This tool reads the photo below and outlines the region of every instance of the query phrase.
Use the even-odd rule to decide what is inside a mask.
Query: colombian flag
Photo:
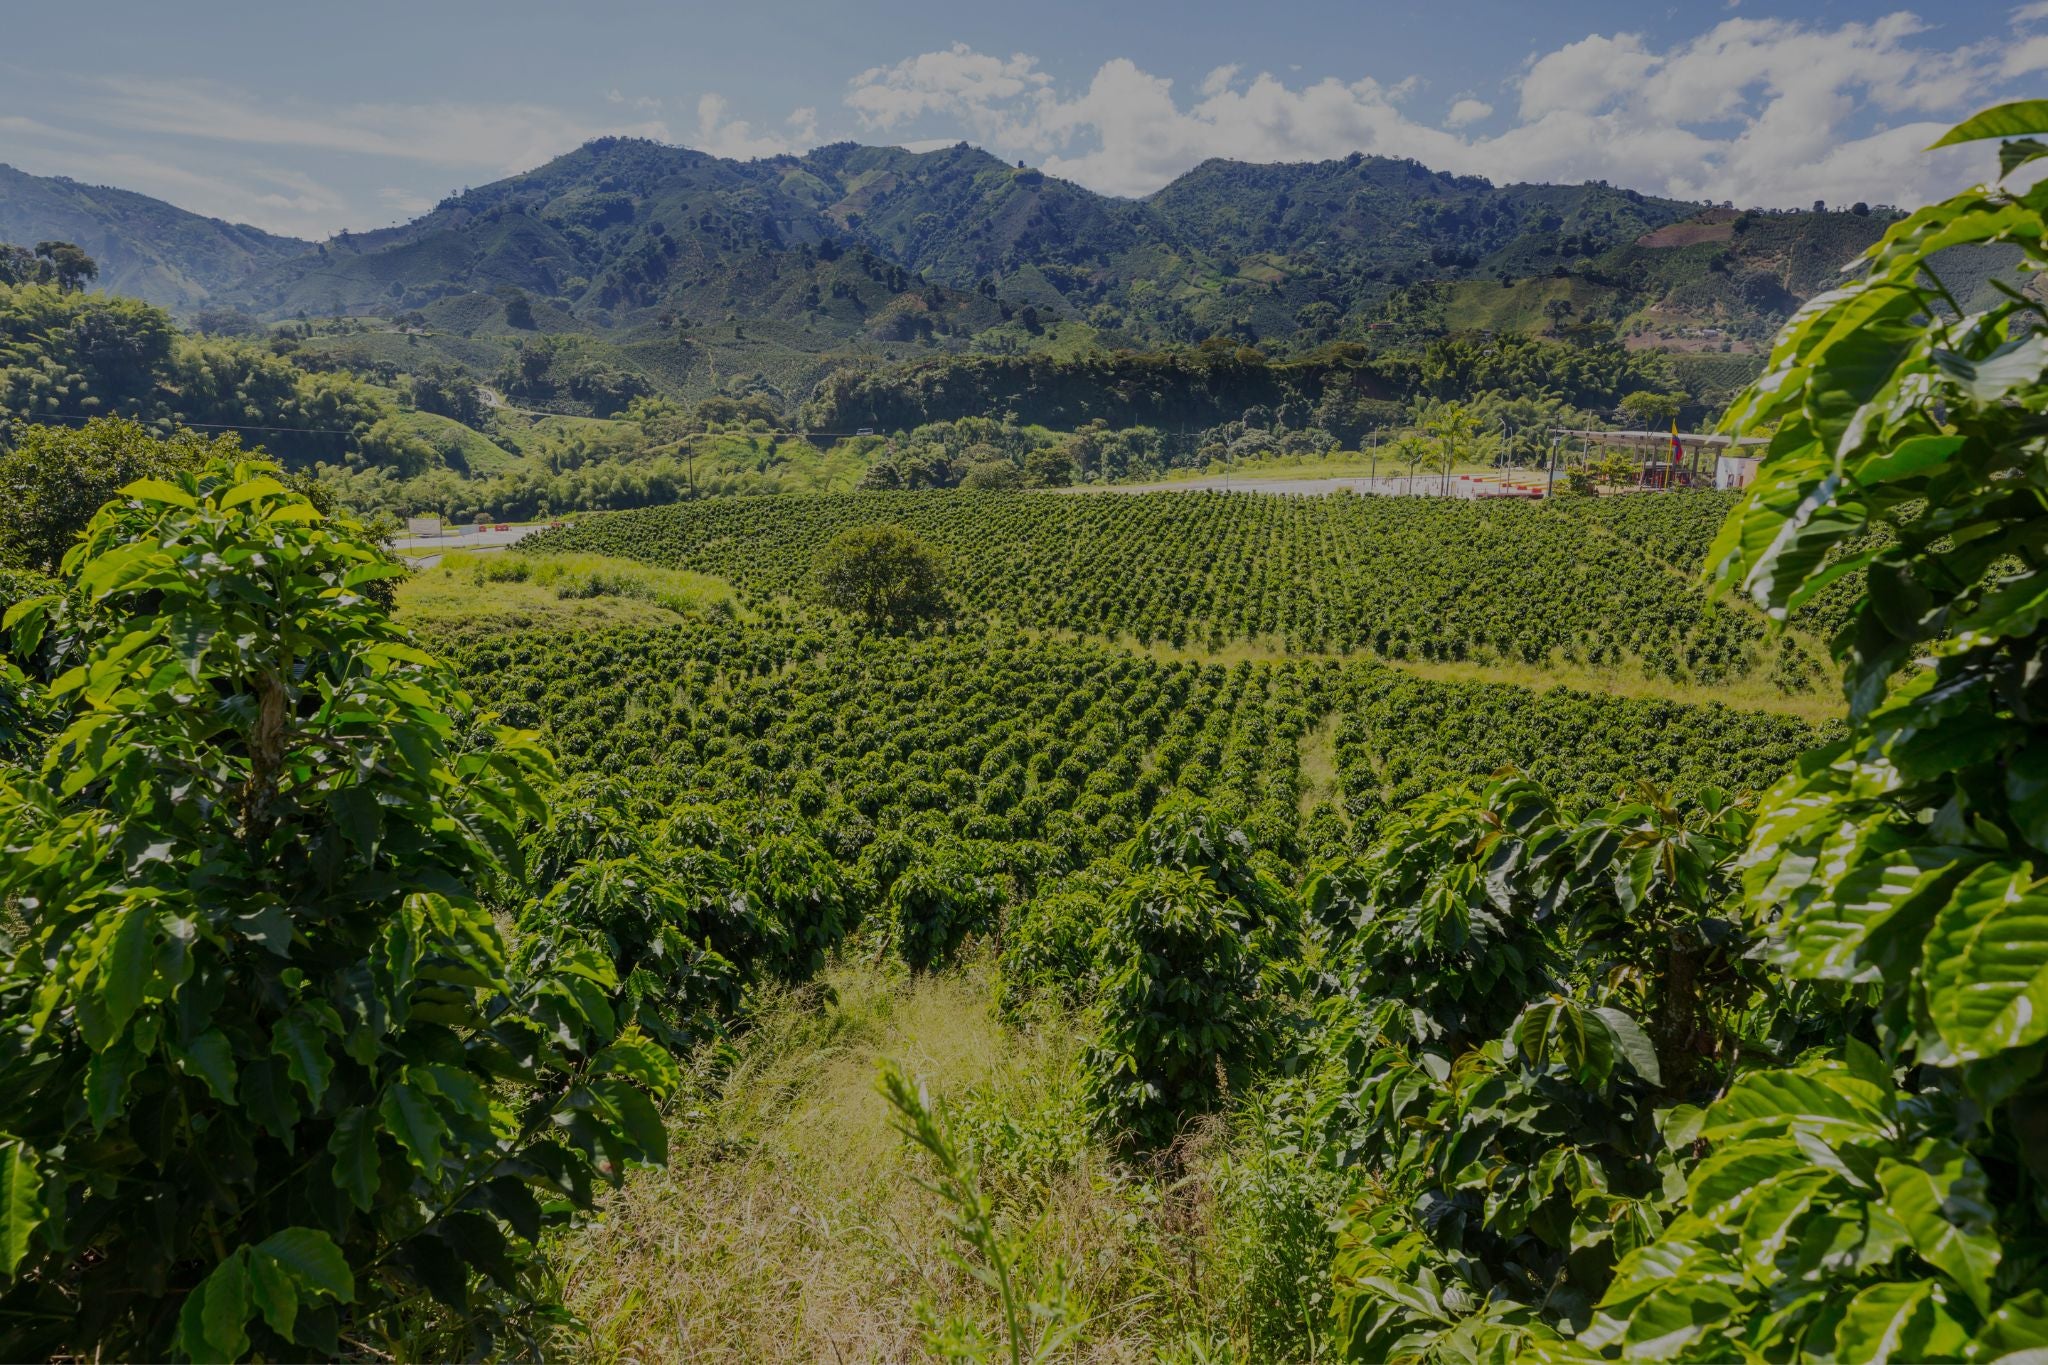
[[[1683,464],[1684,454],[1674,418],[1671,428],[1671,445],[1672,457],[1674,465]]]

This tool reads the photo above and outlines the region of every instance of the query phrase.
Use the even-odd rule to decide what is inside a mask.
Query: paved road
[[[1219,476],[1138,484],[1095,485],[1069,490],[1076,492],[1134,493],[1166,491],[1189,492],[1210,490],[1247,491],[1296,496],[1324,496],[1343,488],[1359,494],[1443,496],[1443,478],[1422,473],[1411,480],[1406,475],[1373,479],[1362,477],[1255,478]],[[1457,476],[1450,481],[1449,496],[1468,499],[1503,494],[1503,484],[1496,478]],[[1541,474],[1518,478],[1524,488],[1532,484],[1541,491]]]

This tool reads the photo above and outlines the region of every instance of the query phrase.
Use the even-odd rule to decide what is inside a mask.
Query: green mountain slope
[[[225,300],[270,318],[406,315],[455,298],[480,317],[510,307],[540,330],[584,330],[627,337],[699,388],[758,371],[767,386],[801,385],[832,354],[896,360],[961,350],[1035,350],[1089,344],[1143,347],[1222,334],[1247,343],[1315,344],[1392,326],[1553,331],[1564,317],[1621,330],[1733,327],[1761,336],[1884,228],[1883,214],[1730,212],[1597,184],[1500,186],[1381,156],[1265,166],[1212,159],[1142,200],[1109,197],[961,144],[928,152],[840,143],[797,156],[738,161],[644,140],[605,137],[524,173],[454,195],[412,223],[307,245],[200,218],[144,197],[0,171],[0,240],[68,236],[102,259],[104,287],[178,306]],[[1504,299],[1484,292],[1562,278]]]
[[[28,244],[51,239],[71,241],[86,250],[100,266],[97,288],[174,308],[194,307],[281,260],[313,250],[313,244],[185,211],[158,199],[125,190],[87,185],[66,178],[34,176],[0,163],[0,240]]]

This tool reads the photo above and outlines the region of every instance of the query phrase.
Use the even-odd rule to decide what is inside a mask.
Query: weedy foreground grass
[[[731,1066],[673,1115],[670,1167],[635,1172],[595,1224],[562,1243],[558,1257],[571,1305],[593,1333],[587,1348],[597,1359],[700,1362],[928,1360],[927,1328],[942,1316],[985,1322],[997,1336],[1000,1310],[990,1290],[947,1254],[950,1234],[924,1162],[892,1124],[892,1109],[876,1085],[879,1062],[889,1058],[940,1098],[955,1141],[971,1152],[1002,1219],[1041,1267],[1058,1263],[1085,1330],[1070,1359],[1094,1362],[1149,1361],[1210,1337],[1217,1287],[1209,1283],[1211,1206],[1200,1137],[1183,1144],[1171,1170],[1119,1162],[1091,1131],[1082,1105],[1079,1021],[1051,1014],[1022,1027],[999,1016],[994,964],[980,956],[945,974],[919,975],[848,962],[770,1003],[741,1042]]]

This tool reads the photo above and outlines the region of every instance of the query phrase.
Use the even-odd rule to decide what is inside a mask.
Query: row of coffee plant
[[[479,699],[514,724],[543,728],[566,766],[594,773],[631,773],[634,790],[655,804],[706,801],[779,807],[816,826],[828,845],[856,854],[881,829],[938,827],[977,841],[1041,843],[1054,863],[1073,867],[1122,845],[1165,794],[1181,790],[1239,812],[1259,844],[1288,862],[1359,837],[1350,831],[1419,793],[1514,766],[1535,773],[1567,794],[1601,798],[1637,781],[1688,791],[1708,785],[1757,793],[1817,736],[1809,724],[1765,713],[1479,683],[1428,682],[1372,662],[1163,663],[1097,643],[1044,640],[1005,630],[883,641],[825,622],[773,625],[710,623],[600,631],[565,630],[509,635],[469,632],[446,646]],[[1302,749],[1325,721],[1334,721],[1337,789],[1303,792]]]
[[[1255,638],[1305,652],[1366,652],[1389,658],[1625,666],[1655,677],[1713,683],[1758,672],[1780,653],[1797,652],[1803,661],[1777,672],[1791,688],[1805,688],[1818,675],[1794,637],[1767,648],[1761,618],[1747,606],[1718,603],[1696,581],[1706,546],[1732,504],[1728,494],[1693,493],[1537,504],[1355,497],[1305,498],[1216,493],[1122,495],[875,493],[828,497],[716,500],[593,517],[524,542],[533,553],[561,548],[635,557],[721,575],[758,599],[805,591],[814,554],[847,527],[897,523],[947,554],[951,587],[964,607],[1020,625],[1119,635],[1181,647]]]

